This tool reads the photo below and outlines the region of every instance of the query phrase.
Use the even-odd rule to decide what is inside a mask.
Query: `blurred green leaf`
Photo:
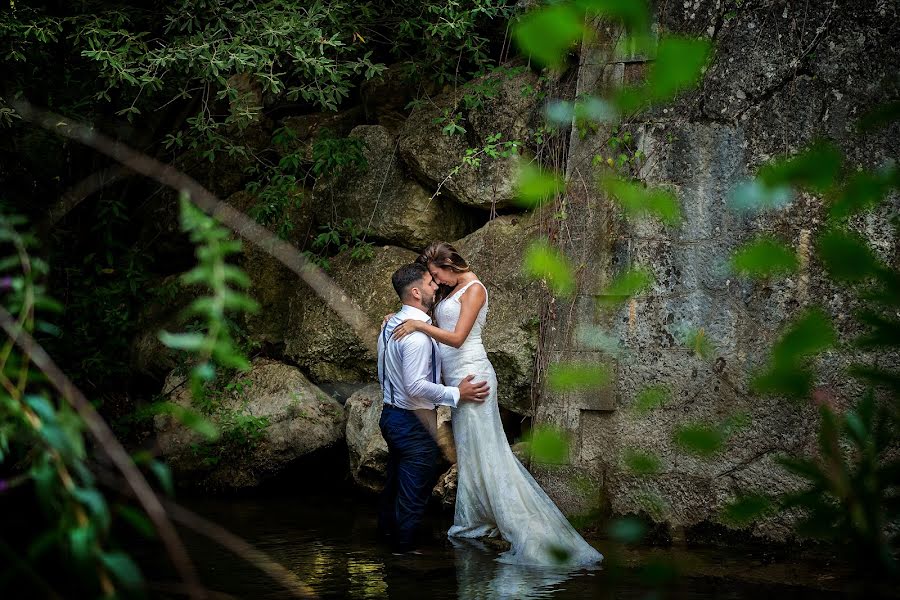
[[[805,151],[793,157],[783,158],[767,164],[758,171],[758,179],[766,186],[771,189],[786,185],[802,187],[818,192],[824,192],[835,182],[840,172],[842,157],[841,152],[831,144],[823,142],[817,142]]]
[[[846,231],[833,229],[826,232],[819,237],[817,246],[818,254],[829,273],[834,279],[853,282],[863,280],[874,275],[879,268],[879,262],[863,239],[859,236]]]
[[[87,508],[93,519],[101,531],[107,531],[110,524],[110,516],[107,504],[105,499],[100,492],[92,488],[75,487],[71,491],[72,496]]]
[[[611,521],[608,531],[609,537],[618,542],[626,544],[636,544],[640,542],[646,533],[646,527],[643,522],[635,518],[619,518]]]
[[[830,319],[821,309],[813,308],[806,311],[788,328],[774,348],[773,353],[776,363],[793,363],[802,358],[817,354],[833,346],[838,340]]]
[[[617,276],[607,287],[598,298],[598,303],[606,305],[614,305],[624,301],[652,286],[654,279],[652,272],[649,269],[637,267],[626,271]]]
[[[68,536],[69,548],[72,554],[72,558],[82,567],[90,562],[93,557],[97,541],[96,536],[96,531],[92,524],[89,522],[81,526],[68,530]]]
[[[655,59],[651,65],[644,85],[634,88],[626,88],[617,93],[616,102],[622,112],[631,112],[645,104],[655,104],[669,101],[682,91],[695,86],[700,79],[711,49],[709,41],[703,39],[678,36],[665,36],[660,39],[657,46]]]
[[[523,267],[525,274],[533,278],[546,280],[552,291],[558,296],[568,296],[574,290],[575,282],[572,270],[565,256],[558,250],[550,246],[546,240],[539,240],[532,243],[526,252]]]
[[[635,411],[641,414],[645,413],[663,406],[668,402],[670,395],[670,390],[667,385],[660,384],[646,387],[640,391],[636,399],[634,407]]]
[[[724,443],[724,435],[718,428],[708,424],[698,423],[679,425],[675,430],[674,440],[676,444],[684,450],[693,454],[706,457],[713,455],[721,449]]]
[[[830,218],[838,221],[845,220],[853,215],[873,208],[880,204],[891,189],[900,186],[900,169],[893,165],[876,172],[865,171],[853,174],[837,195],[830,207],[829,212]]]
[[[753,390],[758,393],[778,394],[796,400],[805,398],[809,395],[813,381],[813,375],[807,367],[795,364],[783,364],[774,366],[752,379]]]
[[[673,193],[662,188],[646,188],[640,183],[629,181],[613,176],[606,176],[601,179],[600,186],[605,191],[623,208],[629,217],[637,217],[647,215],[651,215],[667,225],[673,226],[678,224],[681,220],[681,210],[677,199]]]
[[[697,356],[706,360],[710,359],[716,352],[715,346],[706,334],[705,328],[687,328],[679,336],[682,344],[693,352]]]
[[[150,539],[155,538],[155,528],[147,516],[141,511],[129,505],[120,504],[115,506],[116,513],[127,522],[139,533],[145,538]]]
[[[205,336],[200,333],[187,333],[173,334],[166,331],[161,331],[158,336],[161,342],[166,346],[173,349],[189,351],[199,351],[203,346],[205,342]]]
[[[871,110],[861,117],[858,123],[858,128],[862,131],[870,131],[895,122],[900,119],[900,99],[895,101],[884,103]]]
[[[171,402],[163,402],[154,405],[154,410],[159,414],[166,414],[170,415],[184,425],[202,435],[211,441],[219,438],[219,430],[216,425],[202,416],[198,413],[192,410]]]
[[[806,458],[802,458],[786,456],[777,456],[774,461],[789,472],[805,479],[815,485],[827,485],[827,477],[816,462]]]
[[[143,578],[137,566],[130,557],[121,552],[106,552],[101,555],[101,561],[103,565],[123,587],[129,590],[136,591],[142,587],[143,582]]]
[[[731,262],[732,268],[739,274],[754,277],[769,277],[791,273],[798,269],[798,261],[795,253],[789,248],[770,237],[761,237],[739,249],[732,257]]]
[[[514,28],[513,35],[525,55],[530,57],[544,66],[554,68],[561,67],[568,53],[576,43],[581,41],[585,33],[583,12],[568,4],[556,4],[532,11],[524,16]]]
[[[659,457],[652,453],[636,449],[626,449],[623,455],[623,460],[626,467],[633,473],[639,475],[650,475],[657,474],[661,471],[662,463]]]
[[[564,464],[568,462],[569,450],[567,438],[560,429],[550,426],[540,426],[533,429],[527,437],[529,452],[532,459],[540,463],[551,464]]]
[[[594,12],[618,21],[624,24],[630,35],[644,35],[649,29],[650,20],[647,4],[642,0],[576,0],[575,4],[584,10]]]
[[[561,546],[551,545],[548,549],[548,553],[553,563],[559,565],[564,565],[570,560],[572,553],[569,549]]]
[[[737,498],[725,506],[722,512],[722,520],[727,523],[738,526],[745,526],[765,516],[771,512],[773,508],[772,500],[766,496],[757,494],[749,494]]]
[[[556,363],[549,366],[547,378],[548,383],[551,388],[558,391],[566,391],[582,389],[594,389],[606,387],[611,379],[611,374],[609,369],[606,365],[594,364]]]
[[[523,166],[519,172],[517,181],[518,185],[518,200],[521,205],[527,208],[534,208],[554,199],[557,195],[563,193],[565,189],[565,184],[563,180],[558,174],[544,170],[530,163]]]
[[[151,469],[159,482],[165,494],[170,497],[174,496],[174,486],[172,474],[167,464],[157,460],[152,460],[149,464]],[[216,435],[218,434],[218,430],[216,430]]]
[[[862,324],[867,326],[867,332],[854,340],[856,346],[862,348],[883,348],[888,349],[900,347],[900,320],[886,316],[870,310],[862,310],[857,312],[857,320]]]

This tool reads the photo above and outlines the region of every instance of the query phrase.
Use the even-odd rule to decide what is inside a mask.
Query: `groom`
[[[384,399],[380,428],[389,450],[386,485],[382,494],[378,528],[379,536],[390,538],[396,552],[414,551],[414,538],[435,482],[440,451],[436,443],[436,405],[456,407],[462,401],[484,402],[489,390],[486,382],[473,383],[471,374],[456,387],[440,385],[440,355],[436,342],[422,332],[416,332],[396,341],[392,337],[393,329],[407,318],[431,322],[427,313],[433,306],[438,287],[424,265],[413,263],[400,268],[392,275],[392,284],[404,306],[385,323],[378,342],[378,372]]]

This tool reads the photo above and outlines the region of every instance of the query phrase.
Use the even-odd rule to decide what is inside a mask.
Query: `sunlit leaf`
[[[555,363],[548,368],[547,381],[551,388],[558,391],[567,391],[581,389],[593,389],[602,388],[608,385],[611,379],[610,369],[604,365],[594,364]]]
[[[562,65],[568,53],[576,43],[581,41],[585,33],[583,12],[568,4],[557,4],[527,13],[514,28],[513,35],[525,55],[530,57],[544,66],[556,68]]]
[[[808,310],[795,320],[783,335],[773,350],[773,355],[776,363],[788,363],[795,362],[801,358],[817,354],[833,346],[837,340],[837,336],[830,319],[824,312],[817,308],[813,308]]]
[[[622,23],[630,33],[637,34],[645,33],[649,26],[649,14],[647,5],[644,1],[628,0],[576,0],[576,4],[584,10],[598,13],[610,19],[616,20]]]
[[[75,561],[82,565],[87,564],[94,554],[97,540],[96,535],[96,529],[89,521],[83,525],[69,530],[68,533],[68,540],[69,548]]]
[[[161,331],[158,336],[161,342],[166,346],[173,349],[192,351],[196,351],[201,349],[205,341],[205,336],[200,333],[187,333],[173,334],[166,331]]]
[[[699,423],[681,425],[675,429],[674,442],[685,451],[701,456],[711,456],[720,450],[724,443],[724,436],[721,430],[711,425]]]
[[[646,413],[652,410],[662,407],[668,402],[670,395],[670,391],[667,385],[659,385],[647,386],[639,392],[634,405],[634,410],[640,414]]]
[[[744,526],[765,516],[771,512],[773,505],[771,499],[765,496],[756,494],[751,494],[739,497],[725,506],[721,514],[722,520],[733,525],[740,526]]]
[[[680,92],[695,86],[700,79],[711,49],[710,42],[704,39],[676,36],[665,36],[660,39],[657,46],[655,59],[651,65],[644,85],[636,88],[625,88],[617,95],[616,102],[622,112],[630,112],[645,104],[659,103],[669,101]]]
[[[518,200],[521,205],[528,208],[534,208],[542,205],[564,192],[565,186],[563,179],[557,174],[543,169],[530,163],[524,165],[519,172],[517,181],[518,187]]]
[[[626,449],[623,455],[623,460],[626,467],[632,472],[638,475],[650,475],[659,473],[662,467],[662,463],[659,457],[649,452],[635,449]]]
[[[872,276],[876,273],[879,266],[878,261],[864,240],[859,236],[849,232],[834,229],[823,234],[819,237],[817,246],[818,254],[829,273],[835,279],[845,281],[859,281]]]
[[[709,359],[715,354],[716,350],[715,346],[706,333],[705,328],[680,327],[680,331],[678,335],[680,342],[697,356],[704,359]]]
[[[646,526],[640,520],[633,518],[619,518],[611,521],[608,531],[609,537],[618,542],[628,544],[635,544],[640,542],[643,538],[646,532]]]
[[[593,96],[587,96],[580,99],[574,104],[573,111],[574,118],[580,121],[589,121],[597,123],[612,123],[618,121],[620,117],[618,110],[613,104],[601,98]]]
[[[527,439],[530,456],[539,463],[554,464],[563,464],[568,462],[569,449],[567,436],[557,428],[549,426],[539,426],[532,430]]]
[[[572,270],[565,256],[558,250],[552,247],[544,240],[540,240],[531,244],[525,255],[523,267],[525,274],[533,278],[546,280],[552,291],[559,296],[568,296],[574,289],[575,282]]]
[[[840,172],[842,156],[839,150],[833,145],[822,142],[818,142],[805,151],[795,156],[779,159],[762,167],[758,173],[758,179],[767,187],[771,189],[786,185],[804,187],[817,192],[824,192],[833,184]]]
[[[635,217],[650,215],[671,226],[678,224],[681,220],[681,209],[677,199],[673,193],[663,188],[648,188],[639,183],[625,180],[614,176],[608,176],[601,179],[600,185],[625,211],[628,216]]]
[[[794,272],[798,267],[798,261],[796,255],[791,249],[769,237],[762,237],[740,248],[731,258],[731,265],[737,273],[753,277],[770,277]]]
[[[598,297],[598,302],[602,304],[613,305],[617,304],[648,289],[654,283],[654,278],[652,273],[649,269],[638,267],[626,271],[617,276],[604,290],[602,294]]]

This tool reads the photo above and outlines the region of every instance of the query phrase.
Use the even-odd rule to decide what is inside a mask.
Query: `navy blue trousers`
[[[382,494],[379,515],[379,531],[384,535],[391,537],[396,548],[401,551],[414,548],[416,533],[421,522],[433,487],[436,483],[441,452],[433,438],[414,412],[385,404],[379,425],[389,449],[386,484]]]

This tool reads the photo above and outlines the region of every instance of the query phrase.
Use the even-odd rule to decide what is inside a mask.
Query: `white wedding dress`
[[[454,524],[448,532],[451,537],[472,538],[501,536],[511,544],[511,549],[501,555],[499,561],[517,564],[555,565],[560,563],[571,566],[588,565],[601,561],[603,556],[582,538],[514,455],[509,446],[501,423],[497,398],[497,378],[482,341],[481,334],[486,322],[488,305],[487,297],[469,335],[459,349],[440,344],[444,385],[456,386],[469,374],[475,375],[474,381],[488,381],[490,396],[482,403],[464,402],[452,412],[452,426],[457,453],[458,477]],[[460,313],[460,296],[473,284],[484,285],[476,280],[467,284],[439,303],[435,310],[436,323],[441,329],[454,331]]]

